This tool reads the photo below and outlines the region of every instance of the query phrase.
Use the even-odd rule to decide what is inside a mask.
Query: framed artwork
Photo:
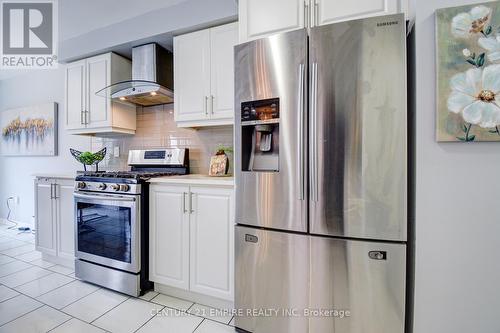
[[[0,154],[4,156],[53,156],[57,155],[57,103],[48,103],[39,105],[8,110],[0,112]]]
[[[436,85],[437,91],[436,100],[437,104],[436,135],[437,141],[444,142],[461,142],[500,141],[500,14],[497,1],[478,4],[436,10],[436,19],[437,81]]]

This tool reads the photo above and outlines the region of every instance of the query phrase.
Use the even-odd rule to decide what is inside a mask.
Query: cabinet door
[[[234,234],[233,189],[191,186],[192,211],[190,221],[190,230],[191,234],[190,241],[190,290],[204,294],[232,301],[233,300],[234,260]]]
[[[255,39],[261,38],[272,34],[299,29],[305,27],[305,19],[306,8],[309,4],[309,0],[240,0],[239,5],[240,43]]]
[[[210,34],[208,29],[180,36],[174,38],[174,80],[175,84],[174,91],[174,113],[176,121],[195,121],[208,119],[208,109],[210,94]]]
[[[87,127],[94,128],[107,126],[111,125],[110,99],[101,96],[97,96],[96,92],[104,88],[110,84],[110,54],[105,54],[93,57],[87,59],[87,109],[88,113],[86,119]]]
[[[356,0],[342,1],[320,0],[313,0],[314,4],[312,9],[313,17],[312,21],[313,25],[322,25],[359,18],[400,13],[403,9],[400,2],[407,0]]]
[[[66,124],[66,129],[74,129],[85,128],[84,113],[86,107],[85,105],[86,101],[85,74],[85,60],[69,63],[66,67],[66,92],[65,96],[66,102],[65,112]]]
[[[35,243],[37,250],[50,255],[56,255],[56,229],[54,212],[53,187],[53,182],[49,179],[35,179],[35,226],[36,230]]]
[[[186,290],[189,290],[189,216],[187,202],[189,188],[185,186],[153,185],[150,188],[150,226],[149,245],[150,265],[149,278],[151,281]]]
[[[60,257],[66,258],[71,260],[74,259],[75,235],[75,229],[73,192],[74,190],[74,182],[70,180],[57,180],[55,187],[56,216],[57,238],[57,255]]]
[[[234,117],[234,53],[233,48],[238,42],[238,23],[234,23],[210,29],[211,55],[211,118],[214,119],[228,119],[231,121]]]

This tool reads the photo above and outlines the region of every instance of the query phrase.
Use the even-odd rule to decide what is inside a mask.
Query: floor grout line
[[[33,310],[25,313],[22,315],[12,320],[11,321],[15,320],[29,313],[39,309],[44,306],[47,306],[70,317],[70,319],[69,320],[73,318],[77,319],[83,322],[86,322],[81,319],[78,318],[66,313],[67,312],[62,311],[62,309],[58,309],[35,298],[25,294],[16,290],[19,294],[14,297],[16,297],[22,295],[23,295],[41,304],[42,305]],[[87,324],[91,325],[100,329],[103,329],[99,327],[90,323],[87,323]],[[3,323],[5,324],[0,325],[0,327],[2,327],[8,323]],[[101,287],[97,290],[102,289]]]
[[[62,312],[63,312],[62,309],[67,307],[90,295],[93,294],[103,288],[99,287],[97,287],[98,289],[86,295],[79,298],[72,302],[67,304],[63,307],[60,309],[58,310]],[[73,281],[67,284],[69,285],[69,284],[74,282],[77,280]],[[54,288],[53,292],[55,290]]]
[[[20,293],[15,290],[4,285],[1,286],[3,286],[11,290],[12,290],[17,293],[17,294],[10,297],[4,300],[0,301],[0,304],[11,299],[20,295]]]
[[[71,281],[70,281],[55,288],[50,290],[50,291],[45,292],[35,297],[32,298],[36,299],[36,297],[40,297],[57,289],[65,286],[75,281],[75,280]],[[15,289],[13,290],[15,290],[21,293],[21,292]],[[31,282],[35,281],[34,279],[33,281],[29,281]],[[27,295],[30,297],[32,296]]]
[[[0,325],[0,328],[24,316],[41,308],[46,305],[43,303],[39,302],[41,305],[15,318]],[[21,295],[17,295],[16,297],[23,295],[24,294],[19,294]],[[24,296],[26,296],[25,294]]]
[[[132,332],[135,333],[143,327],[150,321],[154,318],[158,316],[158,313],[163,311],[166,307],[167,306],[163,306],[159,311],[156,311],[155,315],[150,318],[135,330]]]
[[[175,297],[167,294],[158,293],[150,300],[145,300],[138,297],[128,297],[118,304],[105,312],[91,322],[90,323],[63,311],[63,309],[104,288],[98,287],[98,289],[69,303],[62,308],[58,309],[38,299],[40,297],[67,285],[79,280],[68,275],[75,273],[73,272],[66,274],[62,274],[43,267],[38,266],[29,262],[24,261],[8,255],[4,255],[16,260],[28,263],[31,267],[18,271],[19,272],[23,271],[32,267],[37,267],[51,272],[51,273],[13,288],[6,286],[5,287],[19,293],[1,302],[2,303],[18,296],[23,295],[42,304],[34,310],[25,313],[22,315],[0,326],[0,327],[34,311],[39,309],[44,306],[47,306],[65,315],[69,316],[69,319],[58,325],[50,330],[51,331],[72,319],[76,319],[97,328],[106,331],[105,329],[96,325],[95,321],[112,311],[125,302],[130,299],[136,299],[162,307],[159,311],[145,322],[133,332],[136,332],[154,318],[158,316],[158,312],[160,312],[167,308],[171,310],[178,311],[202,319],[193,332],[195,332],[205,320],[212,321],[230,327],[231,318],[227,324],[225,323],[208,318],[187,312],[198,303],[180,298],[179,299],[193,303],[185,310],[179,309],[154,302],[153,300],[160,295],[166,295],[171,297]],[[53,273],[68,277],[73,280],[35,297],[32,297],[17,290],[15,288],[22,286],[26,284],[43,278]],[[82,282],[86,283],[88,282],[82,281]]]
[[[107,311],[106,311],[102,314],[90,322],[89,324],[91,324],[93,323],[106,314],[116,308],[120,305],[127,301],[129,298],[130,300],[130,296],[127,297],[127,298],[118,304]],[[97,327],[99,326],[95,325],[93,325]]]
[[[196,327],[192,332],[193,333],[199,328],[206,319],[207,318],[203,318],[203,319]]]
[[[14,289],[23,286],[27,284],[46,277],[53,274],[57,274],[59,275],[68,277],[73,279],[73,281],[70,281],[51,290],[51,291],[68,284],[76,280],[77,279],[71,278],[73,277],[68,276],[55,272],[45,269],[46,270],[50,272],[49,274],[43,276],[22,284],[15,287],[10,287],[8,288]],[[41,267],[34,265],[32,266],[37,267],[41,268]],[[40,296],[44,294],[46,294],[45,293],[38,295]]]
[[[0,276],[0,279],[6,277],[10,276],[10,275],[14,274],[27,270],[31,268],[33,268],[34,265],[31,266],[12,273],[6,275]]]
[[[46,332],[46,333],[50,332],[63,325],[69,321],[75,318],[69,315],[69,318],[65,321],[54,327]]]

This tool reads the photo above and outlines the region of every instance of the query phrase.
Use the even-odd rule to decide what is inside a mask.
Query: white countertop
[[[148,181],[151,183],[160,183],[181,184],[204,185],[215,185],[230,186],[234,186],[234,176],[212,177],[207,175],[201,174],[191,174],[189,175],[171,176],[159,177],[153,178]]]
[[[76,172],[75,174],[66,174],[48,173],[38,173],[31,175],[35,178],[44,178],[63,179],[72,179],[74,180],[76,176]]]

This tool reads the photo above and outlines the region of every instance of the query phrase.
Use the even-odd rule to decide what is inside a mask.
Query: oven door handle
[[[117,201],[132,202],[136,201],[136,197],[120,197],[110,196],[90,195],[86,194],[74,193],[74,197],[76,198],[87,199],[101,200],[112,201]]]

